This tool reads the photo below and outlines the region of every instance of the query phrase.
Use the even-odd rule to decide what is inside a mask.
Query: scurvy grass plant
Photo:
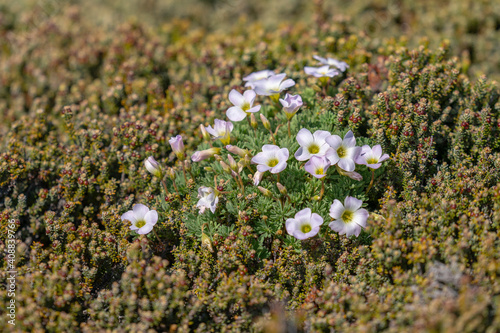
[[[3,11],[1,48],[0,93],[2,148],[0,167],[0,232],[1,280],[5,283],[8,220],[16,224],[16,331],[89,332],[108,330],[139,331],[284,331],[285,327],[314,332],[345,331],[421,331],[494,332],[499,330],[500,219],[499,90],[493,81],[469,78],[466,61],[456,58],[456,44],[441,43],[441,48],[407,47],[404,40],[375,40],[341,26],[347,23],[325,21],[319,26],[288,25],[270,31],[250,23],[226,32],[203,33],[182,20],[153,28],[144,23],[124,23],[108,30],[85,22],[78,7],[69,7],[26,33],[21,21]],[[218,122],[234,104],[227,98],[233,89],[241,93],[249,73],[270,68],[296,82],[273,98],[258,95],[253,103],[262,109],[231,125]],[[294,156],[302,145],[296,139],[302,128],[310,132],[327,131],[339,138],[323,140],[338,152],[350,129],[358,147],[370,146],[372,155],[362,155],[351,174],[326,156],[311,156],[301,161]],[[120,218],[138,203],[159,214],[150,233],[141,236]],[[252,162],[266,144],[289,150],[285,168],[259,172]],[[345,61],[350,68],[326,79],[307,75],[303,68],[322,65],[313,55]],[[338,223],[343,214],[364,214],[370,212],[365,224],[348,230]],[[370,157],[379,158],[377,144],[390,156],[377,170]],[[5,290],[0,290],[2,305],[10,300]],[[0,326],[8,327],[8,317],[1,315]],[[359,237],[340,235],[359,231]]]

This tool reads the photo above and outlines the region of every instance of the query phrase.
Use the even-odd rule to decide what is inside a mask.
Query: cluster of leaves
[[[309,331],[498,331],[500,327],[499,243],[500,217],[499,91],[495,84],[484,78],[471,83],[461,62],[449,55],[457,53],[455,47],[409,49],[395,40],[374,41],[325,22],[321,30],[296,25],[268,31],[256,25],[245,25],[225,33],[203,33],[180,21],[157,28],[127,23],[108,29],[85,22],[78,7],[69,7],[23,34],[23,25],[3,11],[1,33],[10,38],[1,40],[0,101],[2,148],[0,156],[0,261],[4,272],[7,221],[16,220],[17,331],[93,331],[111,329],[143,331],[283,331],[287,328]],[[210,124],[230,107],[226,98],[231,89],[241,87],[241,76],[267,68],[286,73],[297,82],[296,88],[307,104],[291,123],[295,133],[302,127],[342,134],[349,128],[367,144],[380,143],[392,158],[366,198],[371,213],[366,232],[371,236],[349,239],[326,228],[322,236],[299,244],[291,241],[281,229],[284,219],[306,205],[307,198],[317,194],[318,182],[295,184],[293,180],[306,177],[292,158],[288,176],[281,179],[291,199],[285,199],[270,178],[262,181],[276,199],[265,198],[250,184],[240,197],[236,188],[220,202],[216,220],[197,213],[195,193],[199,185],[213,186],[213,174],[205,170],[206,161],[190,165],[195,179],[186,181],[167,142],[169,137],[181,133],[190,156],[202,142],[197,124]],[[350,70],[324,93],[303,71],[304,65],[314,65],[312,54],[334,55],[348,62]],[[138,238],[119,217],[138,201],[161,213],[155,234]],[[163,195],[161,183],[147,172],[142,163],[149,154],[174,169],[181,197]],[[325,196],[325,206],[348,191],[362,197],[369,175],[361,182],[331,178]],[[242,122],[233,130],[238,144],[257,153],[269,137],[263,129],[256,134]],[[207,223],[213,253],[200,242],[201,224]],[[294,153],[298,144],[280,127],[279,138]],[[265,104],[263,111],[276,127],[280,119],[268,116],[273,106]],[[11,300],[4,289],[0,291],[2,305]],[[321,201],[312,208],[327,217]],[[1,327],[7,327],[8,316],[0,316]],[[223,186],[228,193],[235,185],[231,181]],[[256,240],[270,228],[262,244]]]

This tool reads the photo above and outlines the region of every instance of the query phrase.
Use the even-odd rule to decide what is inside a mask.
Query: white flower
[[[229,94],[229,99],[234,106],[229,108],[226,113],[227,117],[232,121],[240,121],[244,119],[251,113],[258,112],[261,107],[260,105],[254,106],[253,105],[256,95],[255,91],[251,90],[248,90],[241,94],[233,88]]]
[[[288,79],[284,81],[283,80],[286,76],[285,72],[280,74],[271,76],[266,79],[264,79],[254,82],[254,89],[257,95],[269,96],[281,93],[282,91],[291,87],[295,85],[295,83],[292,79]]]
[[[255,87],[255,82],[261,80],[266,79],[271,76],[274,75],[274,72],[270,70],[261,70],[263,71],[254,72],[247,76],[243,78],[243,81],[247,81],[245,85],[245,87],[249,87],[252,89],[256,88]]]
[[[295,154],[295,158],[300,161],[304,161],[309,159],[313,156],[325,156],[330,148],[330,145],[324,140],[328,137],[331,136],[331,132],[319,130],[315,131],[313,135],[308,129],[302,128],[298,133],[296,137],[298,142],[301,147],[297,150]]]
[[[142,204],[136,204],[131,211],[125,212],[121,217],[121,221],[129,220],[132,224],[130,227],[131,230],[135,230],[139,234],[147,234],[151,231],[158,220],[158,214],[155,210],[151,210],[146,206]]]
[[[211,212],[214,213],[218,202],[219,201],[218,194],[214,189],[209,187],[201,186],[198,190],[198,198],[200,198],[196,206],[199,210],[199,214],[201,214],[205,212],[206,208],[210,209]]]
[[[316,55],[314,55],[313,58],[321,62],[322,64],[336,67],[337,68],[341,71],[343,72],[349,67],[346,62],[337,60],[332,58],[323,58]]]
[[[362,201],[349,196],[345,198],[343,205],[339,200],[335,199],[330,208],[330,216],[335,220],[328,224],[332,230],[337,232],[342,235],[345,234],[348,236],[354,235],[359,236],[361,229],[366,227],[366,222],[369,214],[366,209],[360,209]]]
[[[257,171],[262,172],[269,171],[274,174],[279,173],[285,169],[287,165],[287,161],[289,156],[289,152],[287,148],[280,148],[275,145],[264,145],[261,152],[254,156],[251,161],[252,163],[257,164]]]
[[[180,160],[183,160],[185,156],[184,153],[184,147],[183,140],[181,135],[177,135],[176,137],[171,137],[170,141],[169,139],[169,144],[170,144],[173,151]]]
[[[308,162],[306,163],[304,167],[306,171],[316,178],[320,179],[326,176],[326,173],[331,164],[324,156],[312,156]]]
[[[338,75],[341,73],[336,69],[330,68],[327,64],[326,66],[316,67],[307,67],[309,66],[304,67],[304,70],[306,74],[311,75],[315,77],[321,78],[322,77],[333,77]]]
[[[306,208],[296,213],[294,218],[287,219],[286,223],[286,227],[287,233],[296,238],[302,240],[313,237],[320,231],[320,227],[323,223],[323,218],[319,215],[315,213],[312,213],[310,208]]]
[[[228,145],[230,142],[230,133],[233,129],[233,124],[229,121],[227,122],[222,120],[216,119],[214,121],[214,127],[208,126],[206,129],[207,132],[216,138],[221,140],[221,141],[224,145]]]
[[[326,138],[326,142],[334,149],[329,150],[326,156],[330,161],[332,166],[338,163],[339,167],[344,170],[350,172],[354,171],[355,167],[354,161],[359,155],[361,151],[361,147],[356,147],[356,140],[351,130],[345,135],[343,140],[337,135],[332,135]]]
[[[284,99],[279,99],[279,100],[283,107],[283,111],[284,111],[286,115],[288,120],[290,120],[295,114],[303,104],[303,103],[302,99],[300,95],[291,95],[287,93]]]
[[[389,158],[388,154],[382,154],[382,149],[380,145],[375,145],[372,149],[368,145],[364,145],[359,156],[355,161],[357,164],[361,164],[365,165],[370,168],[374,169],[378,169],[381,165],[381,163]]]
[[[144,162],[146,169],[153,175],[159,178],[162,178],[162,172],[160,164],[153,158],[155,157],[149,156]]]

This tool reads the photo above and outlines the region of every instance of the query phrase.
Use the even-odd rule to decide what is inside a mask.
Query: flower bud
[[[268,130],[270,130],[270,126],[271,126],[269,121],[261,112],[260,117],[264,127]]]
[[[209,158],[212,157],[217,154],[220,154],[221,148],[211,148],[202,151],[198,151],[193,154],[191,158],[193,162],[198,162]]]
[[[167,173],[168,177],[172,180],[175,180],[175,172],[174,168],[168,168]]]
[[[237,162],[234,159],[229,153],[228,156],[229,165],[231,168],[231,169],[236,171],[238,168]]]
[[[256,129],[258,125],[257,121],[255,117],[255,114],[253,113],[251,113],[250,118],[250,124],[253,129]]]
[[[254,186],[258,186],[258,185],[262,179],[264,174],[264,172],[256,171],[256,172],[253,176],[253,182]]]
[[[272,192],[266,189],[261,186],[258,186],[259,191],[265,196],[270,197],[272,196]]]
[[[298,110],[303,104],[302,99],[300,95],[291,95],[287,93],[284,99],[279,99],[279,100],[283,107],[283,111],[284,111],[286,115],[288,120],[292,119],[292,118]]]
[[[159,178],[162,178],[162,172],[160,164],[153,158],[155,157],[149,156],[144,162],[146,169],[153,175]]]
[[[172,137],[169,141],[169,142],[174,153],[175,153],[179,160],[183,160],[185,157],[184,151],[184,147],[183,140],[181,135],[176,135],[178,136]]]
[[[222,167],[224,171],[225,172],[229,174],[231,174],[231,170],[230,166],[225,163],[225,162],[221,160],[220,162],[219,162]]]
[[[249,151],[245,149],[242,149],[236,146],[232,145],[228,145],[227,144],[226,149],[233,154],[237,155],[241,157],[243,157],[248,154],[249,154]]]
[[[337,165],[336,164],[336,168],[339,173],[340,174],[348,177],[354,180],[360,181],[364,178],[358,173],[353,171],[351,172],[346,171],[342,169]]]
[[[204,126],[204,124],[203,126],[201,123],[200,128],[202,135],[203,139],[207,141],[210,141],[210,136],[208,132],[206,130]]]
[[[279,182],[275,185],[277,185],[279,192],[283,195],[287,195],[287,191],[285,187],[280,183]]]

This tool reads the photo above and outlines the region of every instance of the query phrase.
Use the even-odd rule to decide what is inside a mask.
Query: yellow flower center
[[[324,169],[322,168],[317,168],[315,173],[318,175],[323,175],[324,171]]]
[[[351,222],[353,218],[353,212],[349,211],[345,210],[341,217],[344,222],[347,223]]]
[[[372,157],[368,159],[367,160],[367,164],[377,164],[378,160],[376,158]]]
[[[318,145],[314,144],[312,144],[312,145],[308,147],[308,150],[310,154],[315,154],[319,153],[320,149]]]
[[[146,225],[146,222],[143,220],[138,221],[136,223],[136,227],[141,228]]]
[[[247,102],[245,102],[241,107],[242,110],[246,112],[246,111],[250,109],[250,104]]]
[[[304,225],[302,225],[301,228],[301,232],[305,234],[306,233],[310,232],[312,229],[310,225],[306,224]]]
[[[337,156],[338,154],[339,158],[341,158],[345,157],[347,154],[347,153],[346,149],[342,146],[340,146],[337,150]]]
[[[273,167],[276,166],[279,162],[279,160],[275,158],[271,159],[270,159],[267,164],[268,164],[269,167]]]

